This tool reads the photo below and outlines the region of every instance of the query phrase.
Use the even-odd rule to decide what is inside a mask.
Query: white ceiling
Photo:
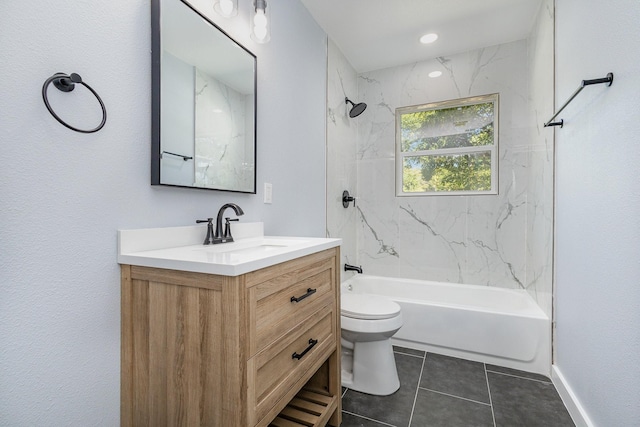
[[[301,0],[314,18],[345,55],[353,67],[360,73],[467,51],[526,38],[529,33],[540,5],[540,0]],[[419,42],[421,35],[434,32],[439,35],[439,40],[429,45],[424,45]]]

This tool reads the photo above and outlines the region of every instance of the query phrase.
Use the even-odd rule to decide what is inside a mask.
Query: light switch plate
[[[267,204],[271,204],[272,202],[272,184],[270,183],[264,183],[264,203]]]

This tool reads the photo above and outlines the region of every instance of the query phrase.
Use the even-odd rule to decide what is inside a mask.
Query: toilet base
[[[400,384],[390,339],[385,340],[353,343],[353,350],[343,346],[342,353],[342,386],[351,389],[368,394],[384,396],[392,394],[399,389]]]

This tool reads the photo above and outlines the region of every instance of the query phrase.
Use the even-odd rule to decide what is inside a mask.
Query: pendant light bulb
[[[257,27],[261,27],[266,28],[267,26],[267,21],[264,10],[257,9],[254,18],[254,26]]]
[[[255,12],[252,21],[252,25],[251,38],[258,43],[267,43],[270,39],[270,10],[268,9],[266,0],[254,0],[254,10]]]
[[[263,27],[258,26],[254,27],[254,34],[258,42],[263,42],[267,35],[267,31],[266,27]]]

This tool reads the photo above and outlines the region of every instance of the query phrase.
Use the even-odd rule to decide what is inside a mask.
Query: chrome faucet
[[[225,221],[224,233],[223,230],[222,220],[225,210],[228,208],[232,208],[238,217],[244,214],[243,210],[237,205],[233,203],[227,203],[222,206],[218,212],[216,222],[215,233],[213,230],[212,218],[208,218],[207,220],[197,220],[196,223],[208,222],[207,234],[203,244],[206,245],[212,244],[229,243],[234,241],[234,240],[231,234],[230,226],[230,222],[239,220],[236,219],[225,218],[226,222]]]

